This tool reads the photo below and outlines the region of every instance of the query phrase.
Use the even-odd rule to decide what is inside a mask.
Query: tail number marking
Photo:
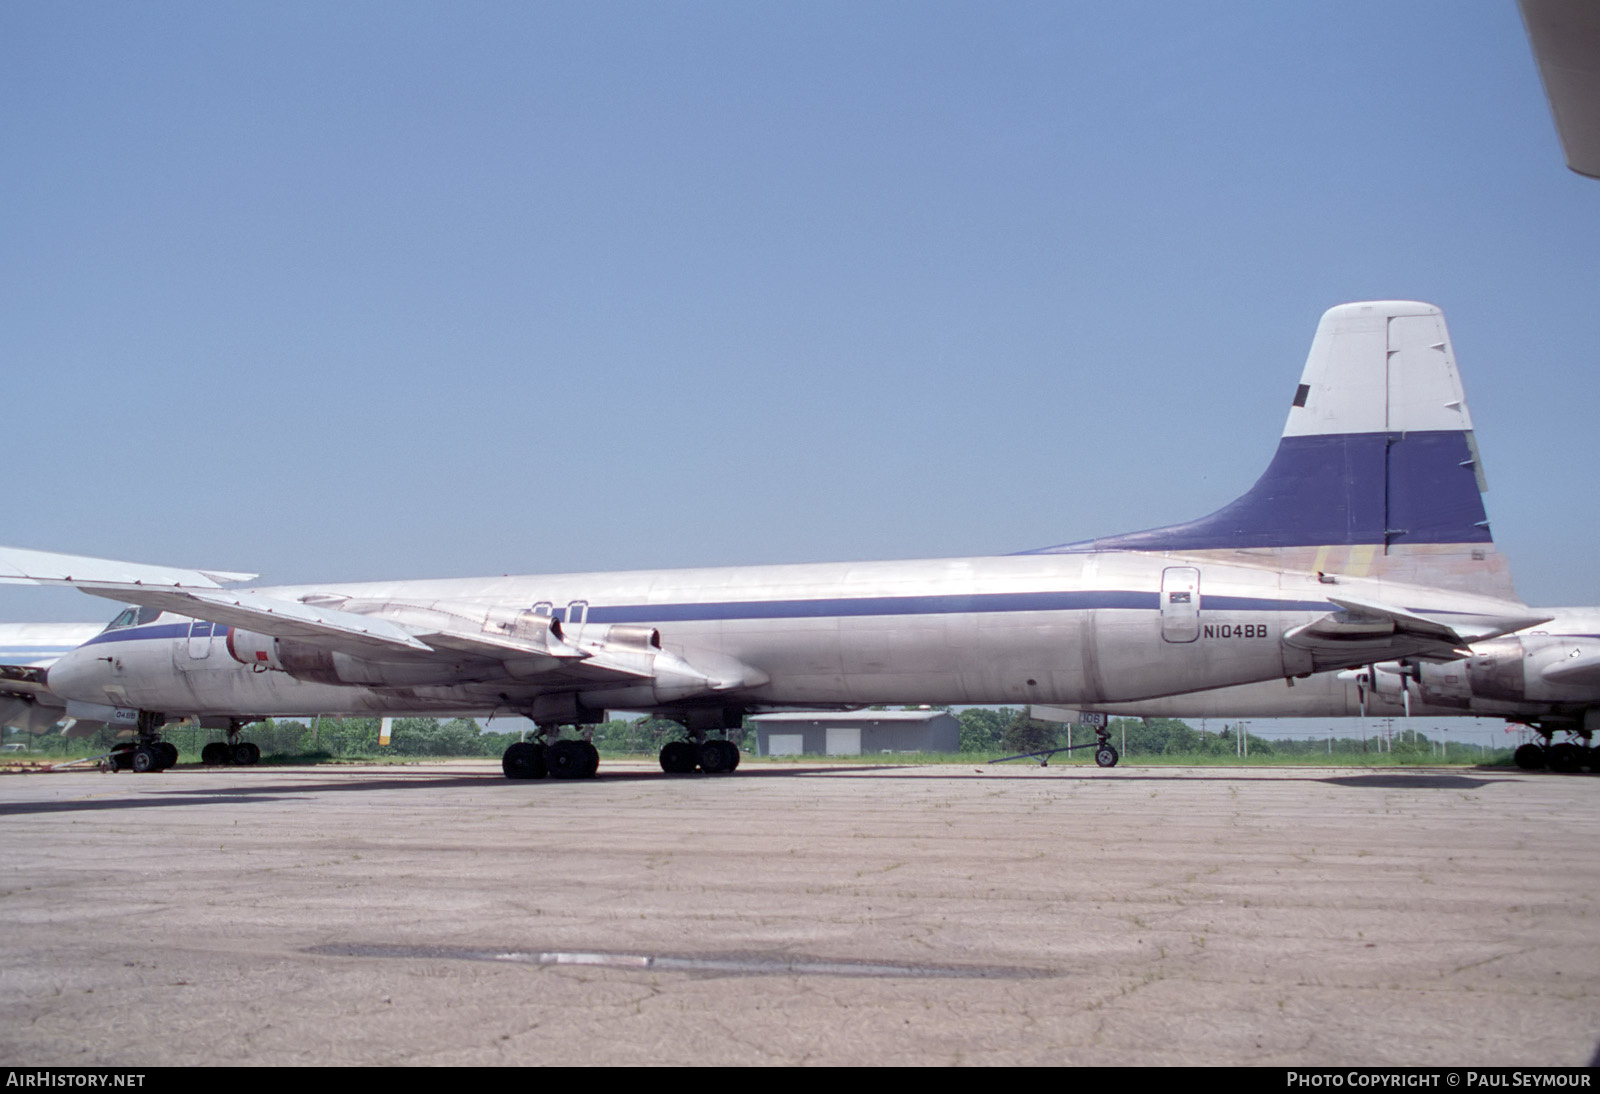
[[[1245,624],[1208,624],[1203,626],[1202,633],[1203,638],[1240,639],[1256,639],[1269,637],[1269,626],[1264,623],[1249,623]]]

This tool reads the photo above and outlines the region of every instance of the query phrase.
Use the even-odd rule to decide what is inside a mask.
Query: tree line
[[[532,735],[532,726],[518,718],[482,726],[475,719],[395,718],[389,744],[379,745],[380,720],[374,716],[301,720],[269,720],[248,726],[244,734],[269,758],[499,757],[510,744]],[[960,724],[960,754],[994,758],[1086,744],[1095,739],[1091,728],[1039,721],[1016,707],[952,710]],[[1112,719],[1108,727],[1111,742],[1125,758],[1154,757],[1226,758],[1241,752],[1238,725],[1224,725],[1220,731],[1204,732],[1179,719]],[[1388,740],[1381,736],[1290,739],[1269,739],[1245,732],[1245,749],[1251,757],[1306,758],[1319,754],[1352,758],[1390,752],[1396,761],[1423,761],[1465,751],[1459,743],[1448,745],[1406,728]],[[656,755],[665,742],[687,736],[680,724],[656,717],[610,720],[593,727],[593,742],[603,755]],[[107,728],[83,739],[7,737],[25,743],[29,752],[61,756],[90,756],[108,751],[117,737]],[[165,727],[163,737],[179,748],[181,762],[197,761],[205,744],[223,738],[222,732],[178,724]],[[729,734],[747,753],[756,750],[755,729],[748,723]],[[1088,749],[1074,755],[1087,760]]]

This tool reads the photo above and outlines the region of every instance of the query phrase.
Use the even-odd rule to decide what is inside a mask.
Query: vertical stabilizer
[[[1218,557],[1276,567],[1390,579],[1516,599],[1506,561],[1495,549],[1482,500],[1486,486],[1452,346],[1441,310],[1424,302],[1384,301],[1340,305],[1323,314],[1277,450],[1264,474],[1247,493],[1216,512],[1191,522],[1044,549],[1048,551],[1129,550]]]

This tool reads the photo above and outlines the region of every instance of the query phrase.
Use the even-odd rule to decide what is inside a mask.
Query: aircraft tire
[[[1547,762],[1546,751],[1542,746],[1530,742],[1519,746],[1514,752],[1513,759],[1517,767],[1524,770],[1540,770],[1546,767]]]
[[[227,746],[221,742],[210,742],[203,747],[201,755],[202,762],[209,766],[227,765],[232,762],[231,754]]]
[[[586,759],[586,769],[583,777],[594,777],[597,772],[600,760],[600,755],[597,748],[592,742],[582,741]]]
[[[232,761],[235,765],[244,766],[251,766],[257,764],[260,758],[260,751],[259,746],[252,742],[240,742],[232,747]]]
[[[165,770],[175,766],[179,759],[179,752],[176,746],[169,742],[163,741],[151,746],[160,752],[161,760],[161,769]]]
[[[588,747],[585,742],[574,740],[559,740],[548,746],[546,753],[546,763],[551,777],[562,779],[574,779],[588,777],[594,773],[589,761]]]
[[[1117,764],[1119,757],[1117,750],[1112,746],[1108,744],[1097,747],[1094,756],[1097,766],[1108,768],[1113,767]]]
[[[692,743],[685,741],[669,741],[661,748],[659,759],[663,771],[669,774],[691,774],[696,770],[697,751]]]
[[[733,760],[728,754],[727,746],[728,742],[713,739],[704,741],[698,749],[698,763],[701,771],[709,775],[726,774],[732,770]]]
[[[132,751],[130,766],[135,773],[150,773],[162,770],[161,757],[157,749],[149,745],[141,745]]]
[[[508,779],[535,779],[547,777],[548,769],[543,746],[529,742],[515,742],[508,747],[502,758],[502,770]]]
[[[1551,770],[1560,773],[1575,773],[1580,769],[1582,757],[1581,751],[1577,745],[1568,742],[1564,742],[1552,746],[1548,751],[1548,765]]]

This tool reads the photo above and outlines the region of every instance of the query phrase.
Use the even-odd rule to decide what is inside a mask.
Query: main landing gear
[[[697,771],[709,775],[727,775],[738,769],[742,756],[734,737],[743,724],[745,711],[737,707],[708,707],[689,709],[667,715],[683,726],[688,739],[671,741],[663,745],[659,754],[660,766],[665,773],[676,775],[692,774]]]
[[[225,742],[212,742],[203,747],[201,755],[202,762],[209,766],[252,766],[258,763],[261,755],[259,746],[252,742],[243,741],[239,739],[243,723],[235,721],[230,721]]]
[[[1560,773],[1574,773],[1582,771],[1600,772],[1600,749],[1595,748],[1587,741],[1580,743],[1568,741],[1552,744],[1524,743],[1513,752],[1513,760],[1518,768],[1525,770],[1538,770],[1547,769]]]
[[[502,757],[502,768],[506,777],[512,779],[535,779],[549,777],[561,779],[578,779],[594,777],[598,767],[599,753],[591,741],[578,739],[561,739],[547,743],[543,740],[516,742],[509,746]]]
[[[698,741],[689,740],[670,741],[660,749],[659,761],[663,771],[669,774],[693,774],[697,769],[702,773],[714,775],[730,773],[739,767],[741,752],[735,743],[729,740],[708,738]]]
[[[502,769],[506,777],[512,779],[530,779],[551,778],[580,779],[594,777],[599,761],[598,751],[590,740],[560,739],[548,742],[542,740],[515,742],[507,748],[502,757]],[[720,739],[670,741],[660,750],[660,765],[667,774],[729,774],[739,766],[742,753],[733,741]]]

